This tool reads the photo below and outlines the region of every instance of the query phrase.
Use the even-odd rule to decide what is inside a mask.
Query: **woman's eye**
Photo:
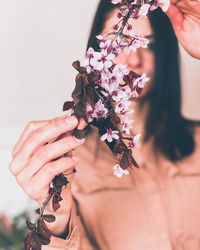
[[[147,46],[147,48],[151,50],[155,50],[155,42],[150,42]]]

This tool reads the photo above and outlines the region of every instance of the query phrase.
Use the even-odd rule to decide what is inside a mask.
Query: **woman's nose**
[[[127,64],[127,66],[128,70],[132,70],[137,72],[137,70],[139,70],[142,66],[142,57],[141,52],[139,47],[138,49],[135,50],[137,51],[131,51],[129,55],[127,55],[125,64]]]

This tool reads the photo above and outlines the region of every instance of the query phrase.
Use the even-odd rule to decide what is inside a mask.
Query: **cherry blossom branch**
[[[128,115],[134,111],[129,108],[130,104],[128,100],[132,97],[138,97],[143,89],[145,84],[149,79],[145,74],[139,75],[132,71],[128,72],[126,65],[115,64],[113,60],[123,51],[127,54],[141,47],[146,48],[149,41],[142,37],[137,37],[132,30],[132,26],[128,24],[130,18],[136,19],[146,17],[149,11],[155,10],[159,5],[165,12],[169,5],[169,0],[112,0],[112,4],[121,4],[118,15],[119,21],[114,27],[112,31],[106,35],[98,35],[99,51],[94,51],[93,47],[88,49],[85,59],[82,64],[78,61],[74,62],[73,67],[78,71],[75,88],[72,94],[72,101],[66,101],[63,106],[63,111],[69,110],[72,116],[73,114],[79,119],[83,118],[88,125],[84,130],[75,129],[69,133],[79,139],[83,138],[87,129],[92,125],[98,128],[102,141],[105,141],[112,151],[118,158],[118,162],[113,168],[115,176],[119,177],[129,174],[128,168],[132,169],[132,166],[139,167],[132,155],[132,150],[137,144],[141,134],[131,135],[130,131],[133,121],[128,120]],[[52,234],[48,229],[44,221],[51,222],[55,221],[55,216],[51,215],[44,215],[45,208],[52,197],[52,207],[55,212],[60,206],[59,202],[63,199],[60,195],[63,186],[67,186],[68,180],[62,173],[53,179],[52,184],[49,190],[49,195],[43,204],[42,208],[35,210],[39,215],[34,224],[27,220],[27,225],[30,231],[25,240],[25,250],[40,250],[43,245],[48,245]],[[129,31],[128,35],[123,33],[125,28]],[[124,140],[128,140],[128,145],[124,144]],[[114,34],[114,39],[108,39]],[[63,135],[57,138],[58,141]]]

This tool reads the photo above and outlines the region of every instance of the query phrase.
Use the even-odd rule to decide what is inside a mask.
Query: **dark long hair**
[[[163,13],[159,8],[149,14],[149,19],[154,33],[155,41],[154,56],[155,54],[155,69],[153,82],[153,86],[147,96],[143,99],[141,99],[141,105],[148,100],[149,109],[146,120],[144,142],[148,141],[152,136],[154,139],[154,148],[155,152],[161,152],[170,160],[174,162],[183,158],[191,154],[194,150],[194,141],[191,127],[189,125],[190,123],[181,116],[181,90],[179,66],[179,54],[178,43],[170,21],[165,13]],[[87,48],[92,47],[97,51],[99,48],[97,42],[96,36],[102,32],[105,22],[112,10],[118,7],[110,2],[110,0],[101,0],[97,9],[90,34],[88,42]]]

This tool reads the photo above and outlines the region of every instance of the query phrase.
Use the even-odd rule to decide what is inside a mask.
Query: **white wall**
[[[64,101],[69,98],[74,86],[74,77],[76,73],[71,65],[74,60],[81,59],[84,54],[90,25],[98,0],[78,0],[74,1],[64,0],[0,0],[0,82],[1,86],[0,97],[0,122],[1,126],[22,126],[30,120],[45,119],[53,116],[61,112]]]

